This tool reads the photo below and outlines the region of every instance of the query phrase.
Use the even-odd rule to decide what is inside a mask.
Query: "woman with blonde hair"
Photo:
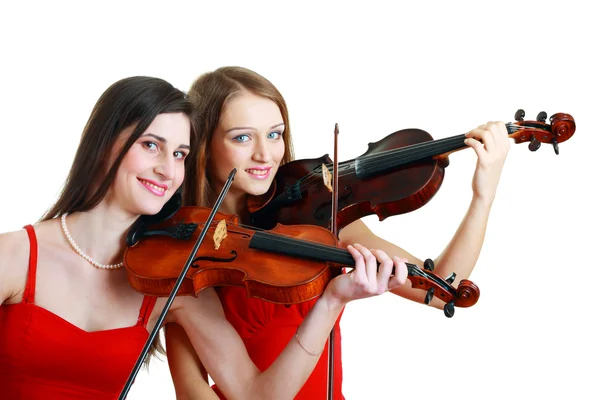
[[[224,67],[200,76],[192,85],[189,94],[198,115],[199,142],[196,175],[186,175],[184,202],[190,205],[212,206],[230,170],[235,167],[238,172],[220,211],[239,215],[243,221],[249,222],[248,196],[260,196],[268,191],[280,166],[294,159],[287,106],[282,96],[272,83],[254,71],[239,67]],[[327,336],[335,319],[334,399],[342,399],[341,337],[338,322],[346,301],[339,302],[329,319],[320,321],[319,334],[309,337],[303,327],[322,307],[323,297],[303,303],[286,306],[247,297],[243,289],[236,287],[221,287],[216,290],[224,316],[240,337],[249,355],[260,371],[268,374],[276,367],[283,366],[279,355],[299,352],[317,366],[298,392],[295,399],[327,398],[327,353],[323,353]],[[458,230],[446,248],[435,261],[437,274],[444,276],[456,271],[456,281],[467,278],[473,269],[482,246],[488,218],[509,146],[508,136],[503,122],[489,122],[467,133],[465,143],[477,153],[478,160],[473,179],[473,200]],[[215,379],[217,393],[222,398],[243,398],[221,387],[218,376],[226,373],[237,374],[236,370],[225,371],[218,364],[230,365],[231,354],[214,352],[196,347],[199,359],[189,344],[197,339],[187,335],[179,326],[168,326],[166,333],[169,361],[178,395],[191,398],[201,398],[194,390],[205,385],[206,371]],[[339,232],[340,243],[355,251],[351,244],[360,243],[369,248],[382,249],[397,261],[408,261],[422,267],[423,262],[401,248],[376,236],[360,219],[350,224]],[[377,283],[377,293],[388,291],[415,301],[423,301],[423,291],[395,281],[393,286],[386,276],[377,277],[374,270],[367,273],[368,280]],[[308,370],[291,363],[285,366],[281,379],[286,382],[299,376],[304,380]],[[326,296],[337,280],[358,278],[361,272],[356,271],[336,277],[325,291]],[[435,298],[430,304],[437,307],[445,305]],[[269,398],[290,398],[270,393]]]

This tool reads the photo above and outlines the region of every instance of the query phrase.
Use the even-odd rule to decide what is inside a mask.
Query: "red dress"
[[[22,303],[0,306],[0,399],[116,399],[122,390],[149,335],[146,325],[156,301],[155,297],[144,297],[137,324],[129,327],[92,332],[84,331],[58,316],[34,303],[36,281],[37,243],[34,228],[28,224],[26,228],[30,242],[29,270]]]
[[[221,287],[218,291],[226,317],[240,335],[252,360],[261,371],[267,369],[294,337],[296,330],[317,300],[289,306],[276,304],[253,298],[247,298],[245,290],[239,287]],[[327,345],[312,373],[303,387],[294,399],[303,400],[327,399],[328,360]],[[342,393],[341,338],[339,325],[340,315],[335,326],[334,400],[344,400]],[[226,399],[215,385],[214,388],[221,399]]]

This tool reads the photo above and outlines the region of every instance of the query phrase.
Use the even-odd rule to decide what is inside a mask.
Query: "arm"
[[[435,273],[443,277],[455,272],[456,276],[455,282],[468,278],[474,268],[483,244],[489,215],[499,181],[502,168],[510,146],[508,135],[505,125],[499,121],[483,125],[467,133],[465,143],[476,151],[478,160],[472,183],[473,193],[473,198],[463,220],[449,243],[439,256],[434,260],[435,268]],[[341,244],[357,241],[370,248],[379,248],[389,254],[400,256],[417,265],[422,266],[423,262],[399,247],[377,236],[361,221],[357,221],[344,228],[340,233]],[[405,285],[392,290],[396,294],[415,301],[422,302],[423,298],[423,291]],[[443,302],[435,298],[430,304],[439,308],[443,307]]]
[[[403,283],[406,279],[406,266],[399,258],[393,261],[381,251],[373,251],[373,255],[367,249],[357,245],[348,249],[356,259],[356,267],[352,273],[340,275],[331,281],[325,292],[316,303],[298,329],[298,334],[301,347],[293,336],[287,346],[271,366],[263,372],[259,371],[250,359],[241,338],[225,317],[220,301],[214,289],[210,288],[201,291],[197,299],[192,297],[176,298],[177,305],[172,310],[174,319],[185,331],[195,351],[211,376],[228,399],[272,399],[293,398],[300,389],[314,368],[319,357],[308,353],[318,353],[323,350],[330,331],[344,306],[351,300],[368,297],[382,293]],[[194,380],[202,379],[200,369],[194,369],[194,379],[173,379],[180,384],[177,393],[192,393],[195,388],[182,386],[193,385]],[[172,345],[180,339],[167,330],[168,340]],[[392,266],[402,273],[391,277]],[[377,261],[382,264],[377,273]]]
[[[174,384],[177,400],[220,400],[209,385],[207,372],[199,359],[182,327],[174,323],[165,325],[165,334],[168,364]]]

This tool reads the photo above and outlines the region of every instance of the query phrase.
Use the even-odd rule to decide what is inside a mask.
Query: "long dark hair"
[[[111,85],[101,96],[95,105],[83,131],[73,163],[58,200],[43,216],[41,220],[49,220],[65,213],[90,210],[97,206],[106,195],[122,160],[129,149],[160,113],[183,113],[188,116],[192,125],[190,141],[192,152],[197,147],[194,110],[184,93],[163,79],[143,76],[136,76],[120,80]],[[109,165],[112,149],[122,130],[135,125],[134,130],[123,146],[115,160]],[[196,165],[190,165],[193,169]]]
[[[41,220],[49,220],[65,213],[90,210],[97,206],[106,195],[125,154],[159,114],[168,113],[185,113],[191,122],[190,142],[191,148],[188,158],[194,159],[194,150],[197,146],[194,110],[185,93],[177,89],[163,79],[151,77],[136,76],[120,80],[111,85],[101,96],[95,105],[84,129],[70,171],[58,200],[44,215]],[[109,165],[113,148],[122,131],[135,125],[135,127],[111,165]],[[157,335],[143,364],[148,367],[151,357],[157,353],[166,354]],[[195,164],[186,161],[186,167],[195,168]]]

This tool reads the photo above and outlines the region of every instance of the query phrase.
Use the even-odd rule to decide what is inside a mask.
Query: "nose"
[[[169,154],[163,154],[158,158],[158,161],[154,169],[155,174],[156,173],[166,180],[174,180],[176,171],[175,164],[175,159]]]
[[[272,160],[272,156],[268,141],[262,138],[258,138],[258,139],[254,141],[254,146],[252,158],[253,161],[265,163]]]

